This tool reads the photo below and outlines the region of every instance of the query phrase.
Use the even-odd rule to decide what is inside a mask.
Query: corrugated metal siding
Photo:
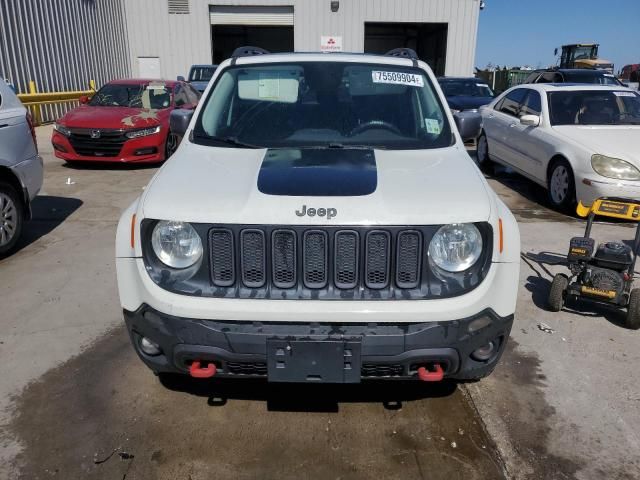
[[[294,42],[296,51],[319,51],[321,35],[339,35],[343,37],[344,51],[362,52],[364,48],[364,22],[448,23],[446,75],[469,75],[473,73],[479,13],[479,0],[340,0],[339,12],[331,13],[329,0],[190,0],[190,13],[183,15],[168,15],[167,0],[125,0],[132,65],[138,56],[160,56],[163,77],[168,78],[186,74],[191,64],[211,62],[212,54],[209,18],[209,8],[214,5],[241,6],[290,6],[294,8]]]
[[[87,90],[89,80],[94,79],[99,87],[113,78],[130,76],[130,72],[123,0],[0,0],[0,76],[9,79],[22,94],[28,92],[29,81],[35,81],[40,92]],[[73,105],[44,106],[42,113],[44,121],[53,121]]]

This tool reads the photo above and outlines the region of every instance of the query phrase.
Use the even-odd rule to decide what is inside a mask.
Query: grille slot
[[[285,289],[293,288],[296,283],[296,270],[297,264],[296,259],[297,255],[296,248],[296,236],[294,231],[288,230],[277,230],[273,232],[272,247],[273,284],[278,288]]]
[[[263,376],[267,375],[267,364],[260,362],[227,362],[226,367],[227,373],[235,375],[258,375]]]
[[[337,288],[342,289],[352,289],[357,286],[358,280],[359,234],[354,231],[338,231],[335,237],[335,249],[334,282]]]
[[[312,230],[304,232],[304,257],[303,261],[304,271],[304,283],[307,288],[316,289],[324,288],[327,283],[327,236],[326,232],[318,230]]]
[[[216,286],[225,287],[229,287],[235,283],[235,253],[233,233],[229,230],[225,229],[212,229],[209,236],[210,240],[210,246],[211,266],[213,282]]]
[[[250,288],[259,288],[264,286],[266,278],[265,255],[265,237],[263,231],[254,229],[250,229],[241,231],[241,263],[242,281],[244,285]]]
[[[396,248],[396,283],[399,288],[408,289],[417,287],[420,280],[420,274],[422,247],[422,236],[420,232],[416,231],[405,231],[399,233]]]
[[[387,365],[381,364],[363,364],[361,368],[361,377],[398,377],[403,376],[404,372],[404,367],[400,364],[391,364]]]
[[[366,237],[365,272],[365,283],[368,288],[373,289],[381,289],[386,287],[389,282],[390,235],[387,231],[376,230],[368,233]]]

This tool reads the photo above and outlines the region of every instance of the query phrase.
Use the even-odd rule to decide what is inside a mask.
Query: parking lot
[[[123,326],[115,282],[114,253],[115,226],[121,211],[138,195],[157,168],[103,167],[69,168],[53,156],[49,140],[52,127],[40,127],[37,132],[40,151],[45,160],[45,187],[34,204],[34,215],[17,253],[0,261],[0,360],[4,366],[0,389],[2,424],[1,478],[205,479],[212,478],[371,478],[479,479],[500,478],[588,478],[631,479],[640,477],[640,423],[639,333],[622,328],[617,312],[594,309],[585,313],[568,308],[559,313],[546,312],[545,303],[553,272],[560,271],[570,236],[581,234],[582,222],[548,210],[543,189],[503,169],[490,176],[489,182],[516,215],[522,235],[522,257],[518,308],[509,346],[494,374],[478,383],[439,385],[371,383],[355,386],[283,386],[252,383],[164,379],[155,378],[136,357]],[[596,227],[595,238],[632,240],[634,231],[619,224]]]

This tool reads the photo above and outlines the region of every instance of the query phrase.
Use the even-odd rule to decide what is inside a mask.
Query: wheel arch
[[[564,161],[568,163],[575,178],[575,169],[567,155],[560,153],[555,153],[550,159],[547,164],[545,174],[545,184],[549,187],[549,180],[551,172],[552,167],[559,161]]]
[[[4,181],[13,187],[21,198],[23,203],[23,209],[25,218],[29,218],[31,214],[29,198],[28,193],[22,184],[19,178],[15,172],[6,166],[0,165],[0,181]]]

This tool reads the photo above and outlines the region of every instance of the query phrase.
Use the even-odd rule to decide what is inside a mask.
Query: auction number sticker
[[[372,71],[372,79],[373,83],[395,84],[400,85],[405,85],[419,87],[423,87],[424,83],[422,75],[402,72],[378,71]]]
[[[637,95],[633,92],[629,91],[629,92],[620,91],[617,91],[613,92],[615,96],[622,97],[636,97]]]

